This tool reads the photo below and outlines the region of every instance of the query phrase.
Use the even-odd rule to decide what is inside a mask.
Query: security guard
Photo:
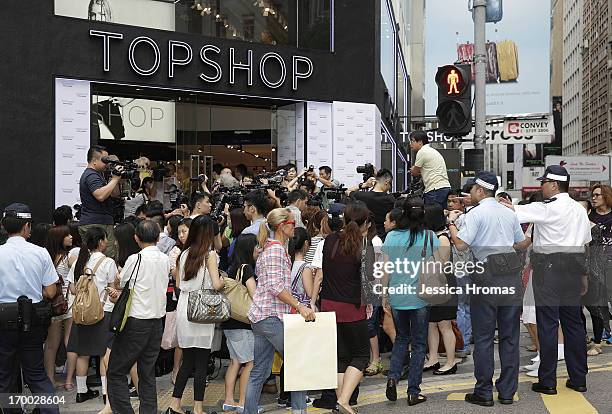
[[[560,322],[564,337],[565,360],[569,375],[566,387],[581,392],[586,392],[587,359],[585,338],[586,332],[581,319],[580,295],[586,292],[587,280],[585,265],[585,245],[591,241],[591,226],[585,209],[577,202],[571,199],[568,193],[570,176],[563,166],[554,165],[547,167],[543,176],[539,178],[543,194],[546,199],[543,203],[534,203],[513,207],[520,223],[534,223],[533,240],[533,252],[530,260],[533,270],[533,286],[535,299],[538,337],[540,344],[540,364],[538,372],[539,382],[532,385],[532,391],[550,395],[556,394],[557,342],[557,333]]]
[[[33,394],[53,395],[55,390],[45,372],[43,364],[43,346],[50,321],[50,304],[42,299],[55,296],[58,276],[48,252],[44,249],[26,241],[31,232],[31,212],[27,205],[15,203],[5,208],[2,215],[2,225],[9,235],[7,242],[0,247],[0,394],[9,394],[14,391],[10,386],[15,382],[13,364],[16,359],[21,364],[24,380]],[[40,413],[59,413],[58,406],[40,407]],[[5,413],[10,412],[11,407],[6,405],[7,401],[3,401]]]
[[[498,185],[496,174],[484,171],[478,173],[472,183],[470,194],[472,201],[476,206],[464,215],[463,225],[459,231],[454,221],[462,214],[458,211],[449,212],[449,229],[453,243],[458,250],[462,251],[470,248],[474,256],[483,266],[477,266],[471,276],[473,283],[470,287],[472,330],[474,342],[474,374],[477,381],[473,392],[466,395],[465,400],[469,403],[488,407],[493,406],[494,342],[495,328],[499,327],[499,356],[501,364],[501,374],[495,385],[498,392],[498,399],[501,404],[511,404],[518,387],[519,360],[520,316],[522,301],[522,291],[521,278],[522,263],[514,248],[524,249],[528,245],[518,220],[514,214],[496,201],[495,195]]]

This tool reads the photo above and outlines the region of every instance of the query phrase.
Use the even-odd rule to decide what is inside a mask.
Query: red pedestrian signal
[[[470,65],[447,65],[438,68],[435,80],[438,86],[438,107],[436,113],[439,125],[438,131],[450,136],[464,136],[470,133],[472,125],[471,108],[471,69]]]

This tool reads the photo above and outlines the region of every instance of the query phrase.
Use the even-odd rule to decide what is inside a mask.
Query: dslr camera
[[[371,163],[366,163],[365,165],[356,167],[356,172],[362,174],[363,174],[363,182],[365,182],[370,178],[375,176],[374,167]]]

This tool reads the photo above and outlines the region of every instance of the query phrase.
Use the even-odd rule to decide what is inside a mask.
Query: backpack
[[[93,271],[86,268],[83,275],[80,276],[75,286],[76,291],[72,311],[73,323],[80,325],[92,325],[102,320],[104,317],[103,303],[100,299],[99,293],[94,280],[95,274],[101,264],[108,257],[104,256],[96,264]]]

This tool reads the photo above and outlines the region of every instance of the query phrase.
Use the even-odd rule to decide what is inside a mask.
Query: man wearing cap
[[[477,205],[466,214],[460,231],[455,222],[461,213],[457,211],[449,212],[449,228],[453,244],[460,251],[470,248],[477,262],[484,263],[484,267],[476,267],[471,276],[474,283],[470,287],[471,314],[474,344],[474,374],[477,382],[472,393],[466,395],[465,400],[470,403],[483,406],[493,406],[494,343],[495,327],[499,328],[499,356],[501,364],[501,372],[496,384],[499,403],[511,405],[518,386],[519,360],[520,315],[522,300],[521,270],[522,264],[514,248],[526,248],[527,244],[520,225],[515,215],[496,201],[495,195],[498,185],[496,175],[487,171],[478,173],[474,179],[470,194],[472,202]],[[500,290],[496,293],[477,292],[473,288],[495,288]]]
[[[515,210],[520,223],[534,223],[533,240],[533,251],[530,261],[532,265],[538,336],[540,344],[540,365],[538,371],[539,382],[532,385],[533,391],[545,394],[556,394],[557,342],[557,333],[560,322],[564,334],[565,358],[569,376],[565,386],[581,393],[586,391],[587,360],[585,339],[586,331],[581,319],[580,298],[586,291],[588,283],[585,266],[585,245],[591,241],[591,226],[585,209],[568,195],[570,176],[564,167],[554,165],[546,168],[544,175],[539,178],[545,201],[517,206],[501,201],[506,206]]]
[[[5,208],[2,215],[2,224],[9,237],[6,243],[0,247],[0,394],[15,392],[10,385],[18,381],[15,377],[14,363],[19,362],[22,368],[23,377],[33,394],[54,394],[54,388],[44,369],[43,362],[43,346],[50,321],[50,308],[43,301],[43,297],[49,299],[55,295],[58,278],[54,265],[47,250],[26,241],[31,231],[31,213],[28,206],[18,203],[14,203]],[[57,406],[40,408],[40,413],[60,413]]]

